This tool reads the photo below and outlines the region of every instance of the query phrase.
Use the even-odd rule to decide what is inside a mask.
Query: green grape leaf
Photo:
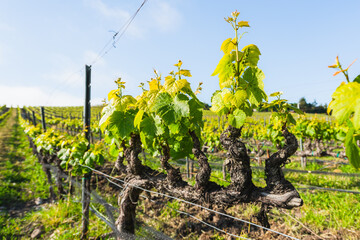
[[[282,92],[275,92],[273,93],[272,93],[268,96],[272,97],[276,97],[279,96],[283,94]]]
[[[113,113],[116,110],[114,102],[116,100],[112,99],[111,99],[108,105],[105,106],[102,111],[102,116],[99,122],[99,126],[100,126],[102,131],[106,130],[105,129],[108,125],[108,119]]]
[[[165,134],[166,130],[161,118],[159,117],[161,116],[156,115],[154,119],[155,124],[156,134],[157,136],[161,136],[161,135]]]
[[[191,119],[191,123],[195,124],[196,126],[203,127],[203,119],[202,121],[203,113],[203,107],[204,105],[198,100],[194,98],[193,98],[188,101],[189,106]]]
[[[190,115],[190,110],[189,105],[188,103],[189,99],[186,95],[179,93],[181,94],[177,94],[174,99],[173,104],[176,115],[176,121],[177,121],[182,117],[189,117]]]
[[[257,106],[264,100],[266,101],[267,100],[267,96],[265,92],[264,91],[264,85],[263,80],[265,77],[264,73],[259,68],[255,67],[250,67],[246,69],[244,73],[243,78],[248,84],[248,88],[246,90],[247,94],[249,97],[249,102]]]
[[[140,109],[137,113],[134,120],[134,126],[139,129],[140,129],[140,124],[142,120],[144,114],[144,110]]]
[[[288,108],[292,110],[296,113],[301,115],[305,115],[303,114],[305,113],[298,108],[291,105],[288,105]]]
[[[151,79],[153,80],[149,81],[149,91],[156,91],[160,90],[159,87],[159,81],[158,83],[157,79]]]
[[[352,81],[355,82],[360,83],[360,75],[359,75]]]
[[[357,144],[356,142],[355,135],[355,129],[351,121],[350,120],[346,121],[348,122],[349,129],[346,136],[345,141],[345,148],[346,156],[348,157],[351,164],[353,166],[358,169],[359,167],[360,169],[360,149]]]
[[[228,121],[230,125],[236,128],[241,128],[245,122],[246,118],[246,113],[243,111],[239,109],[235,109],[232,113],[228,115]]]
[[[226,107],[230,109],[235,101],[235,97],[229,89],[223,89],[222,91],[221,89],[221,94],[223,99],[223,103],[224,103]]]
[[[156,98],[152,107],[151,106],[151,111],[154,112],[161,117],[166,124],[169,125],[176,122],[176,113],[174,109],[173,100],[173,99],[170,94],[166,92],[161,92]]]
[[[189,135],[185,135],[180,141],[180,139],[176,139],[175,141],[170,144],[170,154],[174,160],[186,157],[187,156],[192,152],[193,143],[191,138]]]
[[[192,76],[189,70],[181,69],[179,72],[180,75],[188,77],[192,77]]]
[[[223,96],[222,96],[224,92],[222,91],[216,91],[213,95],[211,99],[211,102],[212,106],[210,109],[211,111],[216,113],[216,114],[220,116],[229,112],[229,110],[226,106],[226,105],[223,100]],[[227,89],[223,89],[228,91],[230,91]],[[226,92],[225,93],[226,95]]]
[[[147,136],[145,137],[153,138],[155,137],[157,132],[157,128],[155,124],[155,122],[153,118],[145,116],[143,120],[140,125],[141,132],[142,132]]]
[[[170,134],[174,135],[179,133],[180,131],[180,124],[178,123],[175,124],[174,122],[173,124],[171,124],[168,126]]]
[[[108,151],[111,156],[116,157],[118,156],[119,152],[119,150],[116,144],[111,144],[113,145],[110,145],[109,151]]]
[[[250,27],[248,21],[239,21],[238,24],[239,27]]]
[[[238,108],[245,103],[245,102],[247,98],[247,94],[245,90],[239,89],[234,94],[227,89],[223,89],[222,92],[223,100],[226,106],[229,108],[233,107]]]
[[[332,109],[332,114],[339,122],[341,124],[352,117],[352,121],[355,129],[358,130],[360,127],[360,83],[356,82],[351,82],[346,84],[342,83],[335,91],[332,95],[332,100],[328,107],[328,114]]]
[[[134,107],[137,101],[136,100],[133,96],[129,95],[125,95],[120,99],[120,103],[121,107],[119,106],[117,106],[117,110],[122,110],[124,111],[130,108]]]
[[[246,64],[247,65],[251,67],[256,67],[259,60],[259,56],[261,55],[259,48],[255,45],[253,44],[251,44],[246,46],[240,51],[244,52],[245,56],[246,56],[245,60]]]
[[[221,50],[226,54],[230,53],[231,51],[236,49],[235,40],[236,39],[229,38],[225,40],[224,40],[221,46]]]
[[[219,63],[211,76],[219,75],[219,84],[221,89],[228,87],[230,87],[233,81],[234,71],[234,66],[233,61],[237,60],[236,59],[236,54],[237,53],[233,52],[232,53],[224,55],[219,62]]]
[[[182,79],[176,80],[173,76],[169,76],[165,78],[164,88],[166,92],[168,92],[171,96],[175,96],[174,95],[181,91],[188,91],[189,89],[191,90],[190,84],[186,79]]]
[[[129,136],[131,132],[135,131],[134,126],[134,120],[135,114],[129,111],[125,112],[119,111],[114,111],[112,115],[108,118],[108,130],[112,132],[113,132],[114,135],[119,137],[119,138],[123,139]]]
[[[239,107],[244,104],[247,98],[247,96],[248,96],[246,91],[242,89],[238,89],[238,91],[237,89],[234,95],[234,99],[232,103],[234,106]]]
[[[295,125],[296,124],[296,120],[294,118],[291,114],[292,113],[288,113],[287,115],[286,113],[286,121],[288,124],[289,126],[290,124],[290,123]]]

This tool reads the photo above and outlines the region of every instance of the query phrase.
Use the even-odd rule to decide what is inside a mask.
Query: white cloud
[[[51,92],[44,90],[39,87],[18,87],[0,86],[0,105],[6,104],[8,106],[15,106],[19,105],[20,107],[24,106],[79,106],[83,104],[83,98],[75,96],[62,92],[55,94],[51,94]]]
[[[158,29],[164,32],[166,32],[174,30],[181,24],[182,18],[181,14],[172,6],[167,2],[161,0],[157,0],[152,3],[156,4],[151,8],[151,16],[153,19]]]

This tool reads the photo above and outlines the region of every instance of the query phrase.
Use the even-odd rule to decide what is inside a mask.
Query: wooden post
[[[226,180],[226,166],[223,162],[222,168],[223,180]]]
[[[190,179],[190,175],[189,168],[190,167],[189,164],[189,160],[187,156],[186,158],[186,167],[187,179]]]
[[[32,111],[33,125],[36,126],[36,120],[35,113],[36,112]]]
[[[41,107],[41,111],[42,121],[42,126],[45,133],[46,131],[46,125],[45,118],[44,107]]]
[[[301,167],[304,168],[306,167],[306,161],[305,157],[301,156]],[[303,152],[303,147],[302,138],[300,138],[299,143],[300,147],[300,151]]]
[[[194,173],[194,163],[191,158],[190,161],[191,159],[190,164],[190,178],[192,178],[192,176]]]
[[[88,239],[89,235],[88,228],[89,224],[90,194],[91,190],[90,188],[91,172],[84,175],[82,179],[82,232],[81,239]],[[90,114],[91,107],[90,109],[91,77],[91,66],[85,65],[85,94],[84,117],[84,125],[85,137],[90,145]],[[89,144],[88,147],[89,149]]]

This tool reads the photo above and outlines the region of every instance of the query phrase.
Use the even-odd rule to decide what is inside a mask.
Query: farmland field
[[[61,239],[65,239],[69,236],[79,236],[81,215],[79,189],[73,195],[69,195],[52,203],[49,198],[49,190],[46,176],[36,158],[32,153],[25,135],[19,124],[20,119],[17,109],[10,109],[11,113],[2,124],[2,134],[1,143],[7,153],[1,156],[2,183],[1,188],[1,214],[2,222],[0,236],[7,238],[28,237],[37,229],[41,229],[42,238],[54,237],[61,233],[65,233]],[[290,159],[291,163],[287,164],[286,169],[307,170],[309,173],[285,172],[285,178],[292,182],[299,191],[300,195],[304,202],[302,207],[291,210],[284,210],[272,209],[269,214],[269,221],[273,230],[301,239],[357,239],[360,235],[359,223],[360,211],[360,180],[358,176],[314,174],[310,171],[320,171],[325,173],[346,174],[360,174],[360,172],[351,167],[346,160],[332,157],[307,157],[307,163],[305,168],[301,167],[300,157],[295,156]],[[140,199],[136,234],[140,236],[151,236],[155,239],[163,234],[176,239],[197,239],[200,235],[220,239],[227,235],[211,230],[193,218],[180,213],[175,210],[190,212],[196,218],[206,220],[216,224],[215,216],[210,213],[195,207],[190,208],[184,203],[164,198],[156,198],[156,202]],[[223,149],[216,152],[209,151],[208,156],[210,165],[213,169],[210,180],[224,186],[228,186],[231,180],[229,174],[223,179],[222,167],[223,159]],[[256,223],[256,213],[260,210],[260,205],[241,204],[225,210],[230,215]],[[271,232],[265,233],[253,226],[240,224],[237,230],[227,230],[244,237],[259,239],[280,239],[282,238]],[[101,179],[101,175],[97,175],[93,188],[101,196],[115,206],[119,189],[109,183],[105,184]],[[92,236],[105,236],[112,229],[91,213],[90,227]],[[253,169],[253,180],[259,187],[266,187],[264,171],[256,167],[265,166],[263,161],[260,166],[255,153],[251,153],[254,159],[250,162]],[[184,158],[170,162],[176,166],[180,167],[182,175],[191,185],[195,184],[195,176],[198,171],[198,162],[193,162],[190,178],[186,178],[187,172]],[[140,156],[142,162],[154,169],[161,169],[161,164],[158,159],[147,154]],[[116,161],[115,157],[107,154],[103,172]],[[256,113],[251,123],[257,119],[263,120],[268,114]],[[277,150],[269,143],[266,148],[272,153]],[[212,120],[213,116],[205,112],[204,118]],[[99,208],[104,209],[101,204],[94,202]],[[37,199],[41,199],[41,204],[36,203]],[[19,152],[19,145],[24,151]],[[215,121],[214,128],[219,125]],[[250,143],[252,139],[244,140]],[[353,192],[340,192],[344,190]],[[114,217],[118,214],[115,210]]]
[[[236,9],[218,23],[220,13],[240,4],[236,1],[198,3],[194,1],[141,1],[139,6],[133,0],[124,3],[90,0],[61,4],[21,4],[26,13],[10,2],[0,8],[1,16],[7,21],[0,21],[3,40],[0,44],[0,64],[1,72],[0,105],[0,239],[78,239],[82,240],[109,239],[121,240],[152,239],[224,240],[233,239],[360,239],[360,75],[352,76],[355,60],[345,68],[342,60],[353,56],[344,54],[340,61],[333,51],[358,52],[356,24],[359,15],[352,11],[359,8],[354,3],[341,6],[334,4],[306,6],[306,1],[295,7],[286,4],[241,2],[241,8],[248,12],[241,15]],[[108,40],[98,53],[94,47],[105,31]],[[117,46],[122,55],[108,61]],[[88,62],[78,70],[72,69],[79,61]],[[335,64],[328,65],[328,55],[335,57]],[[140,13],[146,11],[137,24],[134,20]],[[314,14],[324,22],[315,21]],[[311,104],[305,100],[315,98]],[[127,11],[135,6],[136,11]]]

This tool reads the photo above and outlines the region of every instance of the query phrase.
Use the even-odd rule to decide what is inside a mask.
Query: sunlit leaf
[[[181,73],[179,74],[187,77],[192,77],[192,76],[189,70],[181,69],[179,73]]]
[[[248,21],[239,21],[238,24],[239,27],[250,27]]]
[[[267,101],[267,96],[265,92],[264,91],[264,87],[263,80],[265,77],[264,73],[259,68],[255,67],[250,67],[244,72],[243,79],[248,83],[247,94],[248,94],[250,103],[255,105],[258,106],[263,100]]]
[[[140,128],[140,124],[142,120],[142,118],[144,114],[144,110],[140,109],[137,113],[134,120],[134,126],[139,129]]]
[[[173,65],[180,68],[182,64],[182,61],[180,59],[177,64],[175,64]]]
[[[229,38],[225,40],[224,40],[221,46],[221,50],[226,54],[230,53],[231,51],[236,49],[236,45],[234,44],[236,44],[235,39]]]
[[[276,97],[279,96],[283,94],[283,92],[275,92],[273,93],[272,93],[268,96],[272,97]]]
[[[119,93],[119,89],[114,89],[116,90],[111,90],[108,95],[108,99],[109,101],[114,98],[117,98]]]
[[[328,112],[332,111],[332,115],[339,121],[340,125],[351,117],[353,118],[353,122],[355,129],[360,129],[360,83],[356,82],[351,82],[346,84],[342,83],[335,91],[332,95],[332,100],[328,107]]]
[[[228,121],[230,125],[236,128],[241,128],[245,122],[246,118],[246,116],[245,112],[239,109],[235,109],[234,112],[228,115]]]
[[[214,112],[218,115],[220,116],[224,114],[227,114],[229,110],[226,106],[223,100],[222,91],[216,91],[213,95],[211,101],[212,106],[211,106],[210,110]]]
[[[156,79],[152,79],[149,83],[149,87],[150,91],[155,91],[159,90],[159,85],[157,80]]]
[[[261,55],[259,48],[255,45],[253,44],[251,44],[246,46],[242,49],[242,53],[243,51],[246,57],[245,61],[247,65],[252,67],[256,67],[259,60],[259,56]]]
[[[348,157],[351,164],[352,165],[356,168],[360,168],[360,149],[357,144],[355,137],[355,130],[353,124],[348,120],[349,129],[346,136],[345,141],[345,146],[346,156]]]
[[[175,109],[174,111],[173,103],[173,99],[169,93],[163,92],[157,96],[153,105],[151,109],[151,111],[155,112],[156,114],[160,116],[160,118],[164,120],[164,122],[168,125],[176,122]]]
[[[352,81],[355,82],[360,83],[360,75],[359,75]]]

